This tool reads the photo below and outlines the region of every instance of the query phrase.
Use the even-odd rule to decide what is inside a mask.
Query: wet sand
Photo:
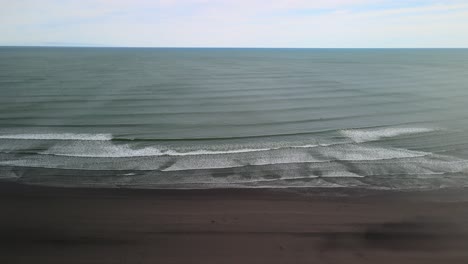
[[[468,191],[463,189],[416,192],[399,192],[329,189],[325,190],[151,190],[97,189],[77,189],[29,186],[12,183],[0,183],[0,263],[185,263],[421,263],[468,263]]]

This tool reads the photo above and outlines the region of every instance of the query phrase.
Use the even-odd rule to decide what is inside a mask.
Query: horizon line
[[[94,45],[0,45],[0,48],[61,48],[131,48],[164,49],[468,49],[468,47],[251,47],[247,46],[237,47],[211,46],[116,46]]]

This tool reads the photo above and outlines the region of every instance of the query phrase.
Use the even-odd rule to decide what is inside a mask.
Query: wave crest
[[[361,129],[341,130],[341,134],[351,139],[355,142],[359,143],[378,140],[382,138],[392,137],[409,134],[414,134],[432,132],[436,130],[432,128],[380,128],[378,129],[369,129],[365,130]]]
[[[70,140],[91,141],[108,141],[112,140],[112,134],[86,134],[64,133],[45,133],[43,134],[12,134],[0,135],[0,139],[9,139],[32,140]]]

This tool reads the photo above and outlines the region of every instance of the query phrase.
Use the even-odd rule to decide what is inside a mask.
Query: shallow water
[[[275,187],[356,187],[392,189],[458,187],[468,185],[468,112],[466,108],[468,91],[468,49],[394,49],[341,49],[337,50],[309,49],[135,49],[113,48],[0,48],[0,178],[28,183],[67,186],[120,186],[150,188]]]

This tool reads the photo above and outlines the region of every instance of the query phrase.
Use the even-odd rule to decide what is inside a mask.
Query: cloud
[[[468,47],[468,35],[463,33],[468,25],[468,5],[466,1],[396,0],[269,0],[160,0],[156,1],[146,0],[17,0],[4,3],[0,12],[0,45],[37,45],[51,43],[93,43],[97,45],[124,46],[232,46],[267,47]]]

